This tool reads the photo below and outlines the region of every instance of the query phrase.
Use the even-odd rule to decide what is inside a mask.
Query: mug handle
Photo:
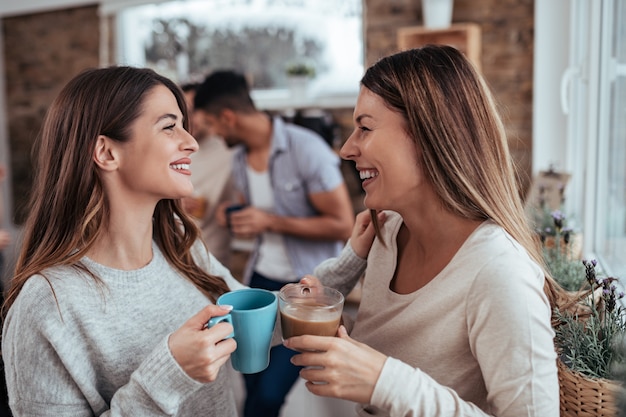
[[[211,318],[207,323],[205,327],[210,328],[223,321],[225,321],[231,324],[232,326],[232,319],[231,314],[227,314],[225,315]],[[224,338],[226,339],[234,337],[234,331],[228,335]]]

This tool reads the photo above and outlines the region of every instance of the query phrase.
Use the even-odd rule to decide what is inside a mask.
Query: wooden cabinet
[[[479,25],[474,23],[456,23],[447,28],[439,29],[430,29],[423,26],[418,26],[399,28],[397,32],[397,41],[399,50],[404,50],[422,46],[428,44],[440,44],[453,46],[463,52],[480,72],[481,66],[481,30]]]

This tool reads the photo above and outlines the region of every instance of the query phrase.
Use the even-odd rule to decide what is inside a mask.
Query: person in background
[[[256,109],[250,95],[248,84],[244,76],[234,71],[224,70],[209,74],[197,91],[193,106],[201,112],[213,133],[223,138],[229,146],[236,146],[233,162],[233,174],[236,188],[245,198],[246,207],[229,215],[228,220],[235,237],[244,238],[256,237],[255,246],[249,258],[243,280],[252,287],[278,290],[287,283],[294,282],[312,271],[321,261],[337,256],[351,232],[354,221],[354,212],[340,168],[340,159],[320,136],[313,131],[291,124]],[[244,375],[247,394],[244,407],[244,416],[278,416],[287,395],[298,376],[298,369],[288,361],[294,353],[281,345],[271,349],[269,368],[259,374]],[[222,213],[222,222],[227,217]]]
[[[11,241],[11,236],[9,232],[5,227],[4,220],[4,207],[2,189],[2,184],[6,176],[6,168],[2,165],[0,165],[0,289],[3,282],[5,283],[3,274],[5,273],[4,268],[5,268],[3,251],[10,245]]]
[[[559,389],[551,317],[552,309],[567,297],[545,270],[539,243],[527,223],[504,130],[493,99],[485,83],[463,54],[453,47],[432,45],[387,56],[365,71],[354,113],[355,129],[340,150],[341,157],[355,162],[365,191],[364,205],[374,212],[386,211],[387,216],[368,255],[359,310],[352,328],[340,327],[337,337],[301,336],[288,339],[283,345],[300,352],[291,361],[301,368],[308,390],[314,394],[355,401],[359,416],[399,416],[458,417],[462,416],[529,417],[557,417],[559,413]],[[354,264],[359,261],[348,244],[340,257],[321,264],[315,271],[322,283],[348,292],[360,277]],[[319,283],[313,276],[302,280],[310,285]]]
[[[230,308],[213,305],[219,295],[243,286],[206,250],[194,221],[182,209],[179,199],[193,194],[189,156],[198,150],[198,143],[188,131],[188,116],[183,93],[175,83],[151,70],[124,66],[85,70],[64,87],[47,112],[37,144],[36,175],[21,249],[3,310],[2,356],[5,362],[10,405],[15,416],[142,416],[237,417],[236,404],[230,379],[236,375],[226,363],[237,344],[232,338],[224,338],[234,330],[228,322],[206,329],[209,318],[226,314]]]
[[[200,150],[191,156],[193,164],[191,179],[194,189],[194,196],[182,198],[183,208],[195,218],[202,232],[202,237],[208,249],[223,265],[230,267],[231,249],[231,236],[227,227],[219,223],[216,218],[217,208],[224,202],[232,202],[236,200],[235,191],[232,180],[232,150],[227,147],[222,138],[210,134],[208,129],[203,122],[203,118],[198,116],[198,112],[193,110],[193,102],[198,84],[186,84],[182,86],[191,120],[191,132],[198,142]]]
[[[11,243],[11,236],[8,230],[5,229],[4,220],[4,208],[2,183],[6,177],[6,170],[4,165],[0,165],[0,305],[4,299],[5,281],[5,274],[8,275],[4,259],[4,251]],[[8,397],[5,377],[4,376],[4,366],[2,358],[0,356],[0,417],[10,417],[11,415],[8,403]]]

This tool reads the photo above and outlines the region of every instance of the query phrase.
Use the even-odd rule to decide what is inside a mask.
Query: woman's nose
[[[353,137],[354,135],[354,131],[346,140],[341,148],[339,152],[341,158],[348,160],[352,160],[356,156],[357,150],[356,145],[355,147]]]
[[[197,141],[192,134],[185,130],[184,129],[184,133],[185,137],[183,142],[185,149],[193,152],[197,152],[199,148],[198,142]]]

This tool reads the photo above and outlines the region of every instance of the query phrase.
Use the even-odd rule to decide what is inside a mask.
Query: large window
[[[572,0],[572,29],[573,55],[570,60],[576,76],[570,107],[568,137],[568,143],[573,144],[574,149],[570,156],[570,166],[577,179],[574,183],[582,191],[577,209],[582,213],[585,251],[598,258],[607,273],[626,278],[626,2],[619,0]]]
[[[118,13],[118,63],[151,67],[179,82],[200,79],[214,69],[233,68],[246,74],[254,89],[267,89],[272,90],[286,88],[288,83],[286,68],[295,64],[304,64],[313,68],[315,73],[308,88],[313,96],[326,96],[356,92],[363,69],[362,22],[361,0],[186,0],[126,8]]]

